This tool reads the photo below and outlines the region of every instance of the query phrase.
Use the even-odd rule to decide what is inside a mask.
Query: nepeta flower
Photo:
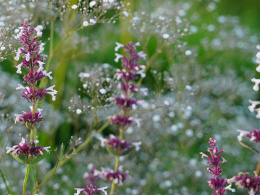
[[[90,181],[92,183],[96,182],[99,178],[100,176],[100,171],[98,171],[96,170],[94,165],[92,164],[90,164],[91,168],[90,167],[90,172],[88,173],[84,173],[83,179],[84,177],[85,179]]]
[[[213,193],[213,195],[224,195],[226,190],[228,189],[234,191],[234,190],[230,188],[232,186],[226,186],[227,180],[227,179],[220,178],[221,173],[222,175],[222,170],[220,167],[220,165],[226,161],[221,155],[224,151],[225,150],[220,150],[220,152],[216,146],[216,144],[217,140],[210,138],[209,141],[211,148],[208,148],[208,152],[210,153],[210,156],[207,155],[201,152],[202,158],[206,157],[208,160],[207,164],[211,165],[213,167],[211,168],[208,167],[207,169],[212,176],[208,182],[210,187],[215,190],[216,193]]]
[[[98,188],[92,184],[87,185],[87,188],[74,188],[77,192],[73,194],[76,195],[80,195],[81,191],[82,192],[86,195],[93,195],[96,193],[94,192],[101,191],[106,195],[107,195],[106,189],[108,188],[106,187]]]
[[[16,66],[17,70],[17,73],[22,74],[22,67],[29,69],[28,74],[23,76],[24,81],[23,82],[28,84],[31,86],[25,87],[19,84],[19,86],[15,89],[22,89],[21,94],[22,92],[22,97],[32,104],[33,108],[35,108],[35,104],[40,103],[45,98],[45,94],[49,94],[52,96],[52,100],[55,101],[57,92],[54,88],[54,85],[45,89],[37,89],[36,85],[38,81],[45,77],[52,79],[51,72],[47,72],[43,67],[46,55],[42,54],[45,44],[37,40],[42,34],[43,27],[39,25],[35,28],[31,28],[25,19],[21,25],[19,34],[14,38],[20,39],[19,43],[23,46],[16,51],[16,55],[14,59],[17,61],[22,57],[21,63]],[[32,109],[30,113],[16,114],[16,122],[18,121],[22,123],[30,123],[31,126],[34,126],[34,124],[38,124],[42,119],[40,111],[36,111]]]
[[[260,131],[258,130],[254,130],[250,132],[251,131],[238,130],[236,131],[240,132],[240,135],[237,137],[239,141],[242,141],[242,138],[245,136],[251,139],[250,140],[250,141],[254,141],[255,143],[259,143],[260,141]]]
[[[6,147],[6,153],[12,153],[14,155],[21,156],[19,155],[24,154],[27,158],[28,160],[28,157],[36,157],[43,154],[43,150],[47,151],[49,154],[49,148],[51,147],[46,147],[36,146],[37,142],[38,144],[39,142],[38,140],[34,141],[32,141],[28,144],[24,138],[22,138],[21,142],[17,145],[13,146],[12,148],[10,147]]]
[[[136,147],[135,148],[137,152],[140,148],[141,142],[128,142],[124,140],[121,140],[114,136],[115,135],[110,135],[109,139],[101,138],[103,137],[98,137],[98,138],[101,142],[101,146],[104,147],[106,146],[114,150],[114,152],[120,155],[124,152],[132,147]]]
[[[122,182],[126,180],[128,176],[128,172],[122,172],[122,166],[120,166],[117,170],[117,171],[110,170],[104,169],[102,170],[102,174],[104,178],[104,180],[112,182],[116,183],[114,184],[122,185]]]
[[[20,122],[22,124],[27,123],[31,125],[32,127],[35,124],[39,124],[39,122],[41,122],[43,118],[41,114],[42,109],[37,108],[39,109],[36,110],[38,111],[33,114],[32,106],[30,106],[31,111],[28,113],[27,113],[23,111],[23,114],[13,114],[16,116],[15,123]]]
[[[249,174],[245,173],[242,173],[242,172],[237,175],[239,176],[235,176],[230,179],[228,179],[228,183],[233,184],[231,183],[235,183],[236,184],[238,188],[244,188],[248,190],[249,194],[250,195],[254,195],[258,193],[260,193],[260,180],[259,176],[251,177],[247,175]]]

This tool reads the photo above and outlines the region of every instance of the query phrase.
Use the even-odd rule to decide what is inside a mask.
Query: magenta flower
[[[29,113],[23,112],[23,114],[15,114],[16,117],[15,122],[15,123],[20,122],[22,124],[27,123],[25,124],[30,124],[32,126],[36,124],[40,124],[38,123],[41,122],[43,118],[41,114],[42,109],[38,109],[37,112],[36,111],[33,115],[32,107],[30,106],[31,111]]]
[[[240,135],[237,137],[239,141],[242,141],[242,138],[245,136],[251,139],[250,140],[251,142],[255,141],[253,142],[258,143],[260,142],[260,131],[258,130],[254,130],[250,132],[251,131],[238,130],[236,131],[240,132]]]
[[[211,168],[208,167],[207,169],[212,176],[208,182],[210,187],[215,190],[215,194],[214,192],[213,195],[224,195],[226,190],[228,189],[232,191],[235,191],[229,187],[231,187],[231,185],[226,187],[227,180],[220,177],[221,173],[222,175],[222,170],[220,167],[220,165],[226,161],[220,154],[224,152],[224,150],[220,150],[220,152],[216,146],[217,140],[210,138],[209,141],[211,148],[208,148],[208,152],[210,153],[210,156],[207,155],[201,152],[202,158],[206,157],[208,160],[207,164],[211,165],[213,167]]]
[[[25,87],[19,84],[19,86],[15,89],[22,89],[21,94],[22,92],[22,97],[32,104],[33,109],[29,113],[23,112],[23,114],[15,114],[16,118],[16,122],[18,121],[22,123],[29,123],[32,127],[37,124],[43,119],[39,110],[37,112],[34,108],[36,107],[35,104],[40,104],[45,97],[46,94],[50,94],[52,96],[52,100],[55,101],[57,92],[54,88],[54,86],[52,86],[42,90],[41,89],[37,89],[36,85],[38,81],[45,77],[52,79],[51,72],[47,72],[43,67],[46,55],[42,54],[45,44],[38,40],[39,36],[42,36],[42,32],[43,26],[38,26],[32,29],[25,19],[20,28],[19,26],[20,31],[15,38],[19,39],[19,43],[23,46],[16,51],[16,55],[14,58],[17,62],[22,57],[21,63],[16,66],[17,70],[17,73],[22,74],[22,68],[26,68],[29,69],[28,74],[23,76],[24,82],[31,86]]]
[[[103,179],[110,182],[114,182],[115,184],[122,185],[122,182],[126,180],[128,177],[128,172],[122,172],[122,166],[120,166],[117,170],[117,171],[110,170],[104,169],[102,170],[102,174],[104,178]]]
[[[228,183],[233,184],[231,183],[235,183],[236,184],[238,188],[244,188],[248,190],[249,194],[250,195],[254,195],[260,193],[260,180],[259,176],[252,177],[247,174],[248,173],[242,173],[242,172],[237,175],[239,176],[235,176],[230,179],[228,179]]]
[[[13,146],[12,148],[10,147],[6,147],[6,153],[12,153],[14,155],[21,156],[19,155],[24,154],[27,158],[28,160],[28,157],[38,157],[38,155],[42,155],[43,154],[43,150],[47,151],[49,154],[49,148],[51,147],[46,147],[36,146],[37,142],[38,143],[40,142],[37,140],[34,142],[32,141],[28,144],[24,138],[22,138],[21,142],[17,145]]]
[[[104,138],[100,137],[97,138],[101,141],[101,146],[104,147],[106,146],[110,148],[118,155],[120,155],[129,149],[133,147],[135,147],[135,149],[137,152],[140,148],[141,142],[128,142],[124,140],[121,140],[114,136],[115,135],[110,135],[109,139]]]
[[[90,164],[91,168],[90,167],[90,171],[89,173],[85,173],[83,177],[87,180],[88,180],[92,183],[95,183],[100,177],[100,171],[98,171],[96,170],[94,165],[92,164]]]
[[[80,195],[81,191],[82,192],[86,195],[94,195],[97,191],[101,191],[106,195],[107,195],[106,189],[108,188],[106,187],[98,188],[94,185],[93,184],[89,184],[88,186],[87,184],[87,188],[74,188],[77,192],[73,194],[76,195]]]

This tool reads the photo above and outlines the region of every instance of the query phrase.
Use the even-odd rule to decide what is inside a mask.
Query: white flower
[[[208,156],[202,152],[199,153],[202,155],[202,158],[206,157],[207,159]]]
[[[75,8],[76,10],[78,6],[75,4],[70,7],[75,10]]]
[[[43,70],[43,64],[45,64],[45,63],[41,61],[37,61],[37,62],[39,65],[39,69],[37,70],[38,72]]]
[[[3,45],[0,49],[3,51],[6,49]]]
[[[91,1],[89,4],[90,7],[92,8],[96,5],[96,1]]]
[[[254,91],[258,91],[259,89],[259,87],[260,79],[256,79],[254,78],[250,80],[255,83],[254,87],[253,88]]]
[[[226,190],[231,190],[229,191],[235,192],[235,189],[231,188],[231,185],[227,185],[229,186],[225,187]]]
[[[123,11],[123,13],[127,18],[129,15],[130,14],[126,11]]]
[[[26,58],[27,63],[30,59],[30,53],[28,52],[25,56]]]
[[[240,133],[238,137],[237,136],[238,141],[242,141],[242,138],[247,135],[251,133],[250,132],[242,130],[236,130]]]
[[[142,51],[141,51],[137,53],[137,55],[145,60],[146,58],[146,54]]]
[[[83,24],[83,26],[86,26],[84,27],[88,26],[89,22],[88,24],[88,21],[84,21]]]
[[[93,19],[88,20],[90,21],[90,23],[94,25],[95,23],[96,25],[96,21]]]
[[[161,36],[165,39],[168,39],[170,37],[169,34],[166,33]]]
[[[81,114],[82,112],[82,110],[80,109],[76,109],[76,114]]]
[[[21,74],[22,72],[21,71],[22,63],[18,64],[20,65],[15,66],[17,69],[16,73]]]
[[[15,124],[20,121],[18,120],[24,115],[22,114],[14,114],[15,118],[16,116],[15,120]]]
[[[21,89],[25,89],[25,87],[23,85],[19,84],[17,85],[20,86],[16,88],[16,90]]]
[[[45,76],[50,77],[48,78],[52,80],[53,78],[51,75],[52,72],[48,72],[48,74],[46,70],[43,70],[42,72]],[[39,73],[39,70],[38,71]]]
[[[20,55],[22,52],[21,53],[21,48],[18,48],[17,53],[15,50],[16,56],[13,58],[17,61],[18,61],[20,57]]]
[[[255,101],[249,100],[249,101],[251,104],[252,105],[248,107],[250,111],[250,112],[254,112],[256,106],[260,104],[260,101]]]
[[[123,55],[116,53],[115,52],[116,57],[114,61],[116,62],[120,61],[118,60],[120,59],[124,56]]]
[[[20,28],[15,30],[16,33],[18,31],[18,34],[16,36],[14,36],[15,39],[19,39],[22,36],[22,30],[21,31],[22,27],[19,27]],[[20,29],[20,30],[19,30]]]
[[[140,149],[140,147],[142,143],[140,142],[132,142],[133,147],[134,146],[136,151],[139,151]]]
[[[105,94],[106,92],[106,90],[102,88],[103,89],[101,89],[98,91],[102,94]]]
[[[116,42],[117,47],[116,45],[115,50],[116,51],[117,51],[121,48],[124,47],[124,44],[123,44]]]
[[[56,100],[56,96],[55,96],[57,93],[57,91],[53,89],[55,86],[55,85],[52,86],[46,89],[47,90],[47,94],[50,94],[52,96],[52,100],[55,101]]]
[[[43,147],[43,151],[44,150],[49,153],[50,153],[49,150],[51,147],[49,146],[47,147]]]
[[[45,43],[41,43],[39,46],[39,54],[43,52],[44,51],[44,47]]]
[[[42,35],[43,26],[39,25],[36,27],[35,28],[36,33],[37,31],[37,36],[39,37],[43,36]]]

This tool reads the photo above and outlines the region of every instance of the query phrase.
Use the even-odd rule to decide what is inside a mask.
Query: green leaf
[[[25,165],[29,164],[27,163],[27,159],[25,155],[18,155],[20,156],[14,155],[10,153],[13,158],[20,163]]]
[[[37,157],[33,157],[35,158],[31,161],[30,165],[32,165],[36,164],[45,158],[48,153],[46,151],[44,154]]]
[[[135,151],[135,147],[133,145],[132,147],[124,151],[123,151],[121,155],[125,155],[133,151],[134,149]]]
[[[118,156],[120,156],[117,152],[110,147],[106,145],[106,147],[107,151],[113,155]]]

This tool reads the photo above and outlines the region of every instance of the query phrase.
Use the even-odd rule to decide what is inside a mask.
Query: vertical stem
[[[256,173],[256,176],[259,176],[260,172],[260,157],[259,159],[257,167],[255,175]]]
[[[31,141],[35,140],[33,138],[33,129],[29,130],[31,131],[30,134],[30,141]]]
[[[28,166],[26,168],[26,172],[23,185],[23,195],[26,195],[26,186],[29,174],[30,166],[29,165],[25,165]]]
[[[38,189],[37,182],[36,174],[33,166],[31,166],[33,176],[34,186],[35,189]],[[36,191],[35,193],[32,194],[35,195]]]

